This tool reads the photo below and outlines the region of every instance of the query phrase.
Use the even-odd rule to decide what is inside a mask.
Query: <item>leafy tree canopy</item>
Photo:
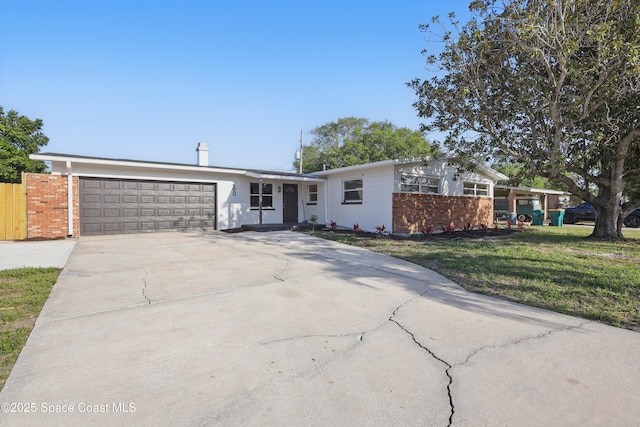
[[[399,128],[387,121],[381,122],[371,122],[365,118],[345,117],[325,124],[312,130],[313,140],[309,145],[303,146],[303,169],[305,173],[391,159],[415,157],[423,157],[437,155],[439,151],[438,147],[429,143],[424,137],[420,131],[413,131],[407,128]],[[299,160],[295,160],[294,166],[299,169]]]
[[[450,25],[434,18],[433,22],[450,29],[443,33],[444,49],[436,55],[427,55],[427,64],[438,72],[429,80],[416,79],[409,83],[419,97],[415,105],[420,116],[427,119],[421,130],[449,132],[445,147],[462,162],[469,158],[488,159],[502,157],[522,166],[522,172],[530,177],[539,176],[564,184],[571,193],[594,205],[598,216],[592,237],[616,239],[621,238],[622,202],[628,199],[624,191],[631,190],[640,179],[639,161],[628,156],[637,156],[640,138],[640,4],[637,0],[476,0],[471,3],[472,20],[461,27],[452,14]],[[432,31],[426,24],[422,30]]]
[[[20,116],[15,110],[11,110],[6,113],[0,106],[0,182],[20,183],[22,172],[41,173],[47,171],[44,162],[30,160],[28,155],[39,152],[40,148],[48,143],[49,139],[41,131],[43,123],[40,119],[31,120],[24,116]]]

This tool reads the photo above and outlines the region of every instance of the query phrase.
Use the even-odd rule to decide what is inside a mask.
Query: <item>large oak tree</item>
[[[418,96],[416,107],[420,116],[426,119],[422,129],[448,132],[446,146],[462,163],[470,157],[484,159],[502,156],[523,165],[530,176],[541,176],[564,184],[571,193],[594,205],[598,215],[592,237],[614,239],[622,237],[621,228],[623,208],[630,208],[624,190],[634,188],[640,177],[639,161],[630,157],[638,155],[640,140],[640,3],[636,0],[476,0],[469,5],[473,16],[465,26],[459,26],[453,17],[442,35],[445,43],[442,52],[427,56],[427,63],[436,70],[431,79],[416,79],[409,83]],[[432,23],[444,24],[436,17]],[[422,30],[433,31],[426,24]]]

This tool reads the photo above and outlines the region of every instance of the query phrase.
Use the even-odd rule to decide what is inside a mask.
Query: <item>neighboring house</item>
[[[452,225],[458,230],[469,224],[473,227],[493,224],[493,191],[495,183],[508,177],[488,167],[478,165],[473,172],[462,172],[458,176],[456,167],[449,165],[447,160],[436,160],[406,159],[402,160],[390,160],[318,172],[314,175],[327,179],[326,207],[325,218],[329,221],[335,221],[339,226],[350,227],[357,223],[364,231],[375,231],[378,226],[384,225],[389,232],[399,234],[419,233],[424,227],[431,227],[435,230]]]
[[[524,187],[514,187],[503,185],[496,185],[494,191],[494,212],[498,218],[507,218],[510,212],[515,212],[519,221],[530,221],[532,218],[532,209],[539,209],[544,211],[544,218],[546,218],[550,209],[555,209],[562,208],[569,200],[570,193],[561,191]]]
[[[363,230],[374,231],[383,224],[390,233],[418,233],[424,226],[440,227],[452,224],[458,229],[470,222],[474,227],[493,222],[493,191],[495,181],[507,178],[488,167],[478,166],[474,172],[465,172],[456,178],[456,169],[443,160],[431,160],[425,165],[422,160],[391,160],[307,174],[301,174],[208,166],[208,149],[205,143],[199,143],[197,165],[101,158],[51,153],[33,154],[32,159],[50,162],[52,174],[27,174],[27,238],[51,238],[68,236],[134,233],[138,232],[195,229],[225,230],[260,224],[294,224],[307,221],[315,215],[321,225],[334,220],[341,226],[351,228],[357,222]]]

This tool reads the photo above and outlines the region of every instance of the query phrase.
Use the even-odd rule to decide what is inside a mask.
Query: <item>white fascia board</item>
[[[431,158],[408,158],[402,159],[386,160],[370,163],[328,170],[324,171],[314,172],[314,175],[322,176],[340,173],[349,172],[393,165],[402,165],[406,164],[419,163],[432,160]],[[478,171],[486,175],[494,181],[507,180],[507,176],[493,169],[478,163],[478,164],[473,165]]]
[[[384,160],[381,161],[363,164],[326,170],[324,171],[313,172],[314,175],[322,176],[348,172],[352,172],[366,169],[370,169],[392,165],[404,163],[404,161],[396,160]]]
[[[264,173],[252,172],[248,171],[243,174],[251,178],[258,179],[278,180],[287,181],[294,181],[317,182],[324,182],[327,180],[323,178],[319,178],[308,176],[297,176],[283,175]]]
[[[495,188],[497,189],[501,189],[519,191],[534,193],[546,194],[561,195],[567,195],[572,193],[555,190],[541,189],[536,188],[518,187],[514,187],[503,185],[496,185]]]
[[[495,181],[500,181],[509,179],[509,177],[491,168],[481,164],[477,164],[473,166],[476,168],[482,173],[493,179]]]
[[[98,173],[74,172],[73,176],[88,178],[108,178],[132,180],[149,180],[156,181],[179,182],[192,182],[196,181],[200,183],[211,183],[230,182],[234,180],[231,178],[222,180],[219,178],[215,179],[211,179],[204,177],[199,177],[183,178],[172,176],[166,176],[166,177],[151,175],[142,177],[137,175],[117,174],[110,174],[107,176],[103,173]]]
[[[139,162],[131,160],[126,160],[104,159],[76,157],[75,156],[31,154],[30,159],[35,160],[57,162],[70,162],[73,164],[89,164],[110,166],[154,169],[177,170],[183,170],[193,172],[198,172],[213,173],[243,175],[247,172],[244,170],[197,166],[172,164],[149,162]]]

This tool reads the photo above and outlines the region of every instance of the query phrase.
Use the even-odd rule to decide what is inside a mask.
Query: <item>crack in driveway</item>
[[[469,362],[474,356],[483,351],[489,349],[493,349],[506,348],[517,345],[526,341],[541,339],[551,335],[554,333],[564,331],[576,329],[581,329],[585,325],[591,323],[591,321],[585,321],[575,326],[569,326],[562,328],[554,329],[550,329],[542,333],[541,334],[523,337],[506,343],[501,345],[488,345],[479,347],[468,355],[463,362],[457,364],[454,366],[462,366]]]
[[[399,310],[416,299],[424,297],[429,292],[427,291],[402,303],[394,310],[388,320],[396,325],[411,337],[412,341],[422,349],[428,353],[431,357],[445,365],[446,368],[444,372],[448,379],[447,390],[450,408],[450,413],[448,426],[452,425],[455,412],[455,406],[452,391],[453,377],[450,371],[452,368],[461,366],[467,363],[476,355],[484,350],[494,348],[507,348],[528,341],[544,338],[556,332],[582,328],[586,324],[591,323],[591,321],[586,321],[574,326],[569,326],[557,329],[550,329],[536,335],[522,337],[501,345],[490,345],[482,346],[476,349],[467,356],[463,362],[453,365],[436,355],[433,351],[423,344],[416,338],[415,334],[408,329],[395,318]]]
[[[395,319],[396,314],[402,307],[418,298],[424,297],[429,291],[425,291],[418,296],[410,299],[399,305],[392,313],[388,320],[396,325],[411,337],[414,343],[424,350],[433,358],[443,364],[447,367],[444,372],[448,379],[447,389],[447,393],[449,401],[450,412],[448,422],[448,426],[451,426],[453,421],[453,417],[455,413],[455,407],[451,391],[453,379],[449,371],[453,366],[439,357],[431,350],[417,340],[414,334]]]
[[[147,271],[143,272],[145,273],[142,280],[144,284],[142,291],[142,295],[148,302],[148,304],[151,304],[151,301],[146,294],[146,290],[147,286],[146,278],[148,274],[148,272]]]

